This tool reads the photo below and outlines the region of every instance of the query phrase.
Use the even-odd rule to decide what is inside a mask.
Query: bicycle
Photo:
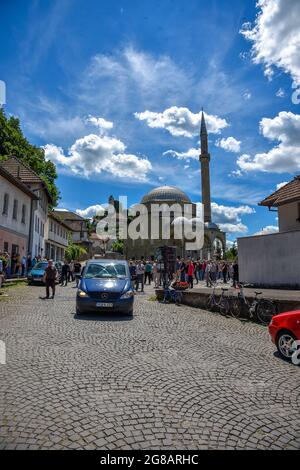
[[[227,288],[222,288],[222,293],[218,299],[218,297],[215,292],[216,288],[216,285],[213,285],[213,290],[211,294],[207,300],[206,305],[207,310],[212,310],[216,307],[219,311],[219,313],[223,315],[227,315],[228,314],[230,310],[230,306],[229,299],[225,294],[228,290]]]
[[[239,318],[239,317],[244,306],[248,309],[249,319],[256,318],[262,325],[267,325],[271,322],[272,317],[278,313],[278,309],[276,303],[270,300],[262,299],[258,299],[258,296],[263,293],[255,291],[255,297],[253,301],[247,300],[244,293],[243,287],[240,283],[239,287],[240,291],[236,297],[232,299],[231,304],[230,312],[234,318]]]
[[[182,301],[182,292],[179,291],[175,289],[170,288],[170,282],[169,282],[165,284],[164,291],[164,297],[162,302],[165,303],[173,302],[177,305],[180,305]]]

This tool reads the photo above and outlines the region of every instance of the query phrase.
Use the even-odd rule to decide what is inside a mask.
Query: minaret
[[[201,124],[200,134],[201,148],[201,153],[199,157],[199,160],[201,164],[201,173],[202,195],[202,203],[204,207],[204,222],[211,222],[211,210],[210,187],[210,155],[208,151],[208,137],[204,115],[203,111],[202,109]]]

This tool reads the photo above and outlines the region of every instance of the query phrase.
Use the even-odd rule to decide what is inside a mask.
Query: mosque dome
[[[190,204],[191,202],[190,198],[181,190],[174,186],[162,186],[153,189],[144,195],[141,201],[142,204],[149,203],[161,203],[165,202],[178,203],[183,203]]]
[[[206,222],[205,225],[206,228],[210,230],[219,230],[219,228],[215,223],[211,222]]]

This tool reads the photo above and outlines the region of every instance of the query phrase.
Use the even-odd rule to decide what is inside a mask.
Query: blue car
[[[48,261],[41,261],[37,263],[36,263],[32,269],[28,272],[27,279],[29,285],[43,283],[43,277],[46,269],[48,265]],[[60,275],[61,269],[61,263],[59,262],[54,262],[54,264],[56,268],[58,273],[57,276],[57,282],[59,282]]]
[[[83,270],[79,284],[76,299],[76,315],[89,312],[120,312],[129,315],[133,315],[134,292],[133,292],[128,264],[127,262],[122,260],[100,259],[96,260],[89,260]]]

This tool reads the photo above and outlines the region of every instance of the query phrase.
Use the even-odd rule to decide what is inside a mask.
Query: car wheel
[[[78,316],[82,315],[82,313],[77,307],[76,309],[76,316]]]
[[[285,330],[280,332],[279,333],[276,339],[276,343],[277,349],[281,357],[282,358],[286,360],[291,360],[292,356],[295,351],[296,350],[292,349],[292,345],[296,338],[290,331]]]

